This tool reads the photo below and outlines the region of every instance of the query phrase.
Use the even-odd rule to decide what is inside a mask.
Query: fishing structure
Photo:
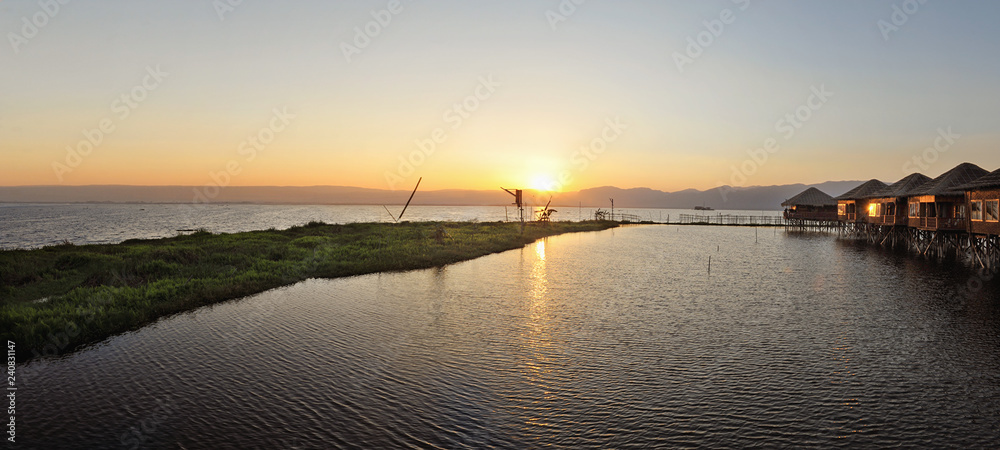
[[[549,200],[546,204],[545,207],[537,212],[537,216],[536,220],[539,222],[549,222],[553,213],[557,212],[557,210],[549,208],[552,200],[551,196]]]
[[[501,189],[515,197],[514,205],[516,206],[519,214],[519,221],[524,224],[524,212],[523,193],[523,189],[516,189],[512,191],[508,189],[501,187]]]

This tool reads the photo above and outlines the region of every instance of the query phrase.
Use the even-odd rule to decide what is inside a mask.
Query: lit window
[[[985,220],[990,221],[1000,221],[1000,200],[985,200],[985,206],[984,210]]]
[[[977,200],[970,202],[970,216],[971,220],[982,221],[983,219],[983,208],[982,201]]]
[[[846,215],[846,204],[840,203],[842,204],[838,204],[838,215],[842,216]]]
[[[870,203],[869,206],[868,210],[868,214],[871,218],[872,217],[878,216],[878,204],[874,203]]]

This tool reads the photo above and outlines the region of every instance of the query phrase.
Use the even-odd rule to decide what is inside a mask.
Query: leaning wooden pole
[[[404,207],[397,220],[401,220],[405,212],[413,198],[422,180],[422,177],[420,177],[414,189]]]
[[[394,222],[398,222],[398,220],[391,212],[387,207],[388,206],[383,205],[384,208],[390,216],[394,221]]]

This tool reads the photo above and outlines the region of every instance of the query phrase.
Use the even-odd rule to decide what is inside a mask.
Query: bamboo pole
[[[422,177],[420,177],[416,185],[404,207],[400,215],[397,220],[401,220],[405,212],[413,198],[422,180]]]

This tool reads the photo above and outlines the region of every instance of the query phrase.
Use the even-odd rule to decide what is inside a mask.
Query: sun
[[[538,174],[533,177],[530,185],[533,190],[547,192],[558,191],[559,186],[554,177],[544,174]]]

